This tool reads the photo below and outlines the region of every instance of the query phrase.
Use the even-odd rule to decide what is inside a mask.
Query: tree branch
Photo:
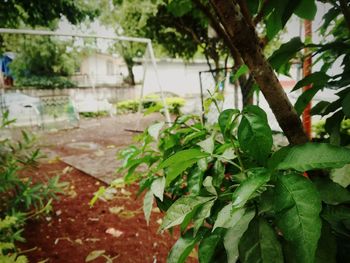
[[[209,21],[211,26],[213,27],[216,32],[224,42],[225,44],[229,49],[233,59],[234,59],[236,68],[239,68],[243,63],[242,59],[239,53],[236,48],[231,42],[229,37],[216,18],[216,16],[211,12],[209,7],[205,5],[199,0],[192,0],[195,4],[203,14],[207,17]]]
[[[251,73],[256,81],[274,114],[280,126],[291,144],[301,144],[307,142],[308,138],[303,129],[300,119],[284,91],[276,75],[263,54],[262,50],[259,45],[259,39],[251,22],[247,22],[245,17],[244,17],[236,0],[229,1],[225,0],[210,0],[210,2],[221,21],[222,24],[233,45],[236,47],[245,63],[249,68]]]

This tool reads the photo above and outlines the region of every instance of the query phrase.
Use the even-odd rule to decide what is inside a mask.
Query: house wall
[[[193,63],[185,63],[179,60],[171,61],[157,61],[157,66],[160,83],[165,91],[173,93],[183,97],[190,96],[194,94],[200,94],[199,71],[203,71],[208,70],[208,66],[205,62]],[[149,62],[145,64],[146,70],[144,86],[144,93],[147,94],[157,92],[159,92],[159,87],[157,83],[156,75],[155,71],[153,67]],[[136,80],[140,82],[142,81],[144,67],[141,65],[134,67],[134,71]]]
[[[99,54],[94,54],[86,58],[82,61],[80,68],[80,72],[76,74],[73,78],[78,84],[78,86],[83,87],[88,87],[104,85],[118,85],[122,84],[123,80],[123,64],[121,59],[109,55]],[[112,64],[111,65],[108,71],[108,63]]]

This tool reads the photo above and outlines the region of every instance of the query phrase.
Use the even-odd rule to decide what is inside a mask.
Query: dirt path
[[[54,202],[53,207],[55,212],[37,221],[28,222],[24,235],[27,242],[21,245],[22,250],[33,250],[27,254],[31,262],[70,263],[84,263],[87,255],[93,251],[103,251],[103,255],[90,262],[107,262],[106,258],[114,258],[113,262],[132,263],[148,263],[165,262],[167,254],[176,239],[168,233],[158,234],[161,215],[158,209],[153,210],[150,226],[146,224],[142,210],[142,198],[136,199],[137,186],[133,185],[117,192],[114,199],[107,202],[100,201],[96,203],[94,207],[90,208],[89,203],[94,193],[104,183],[77,169],[73,168],[59,159],[69,156],[77,156],[106,151],[113,148],[117,149],[130,143],[134,134],[124,131],[125,126],[131,128],[131,117],[124,119],[124,123],[119,120],[104,119],[88,121],[79,129],[68,131],[63,131],[42,135],[39,140],[48,156],[31,175],[37,180],[44,181],[49,177],[59,174],[62,181],[70,182],[65,194],[60,196],[60,200]],[[71,143],[83,143],[93,143],[98,146],[94,149],[71,147]],[[143,126],[160,116],[154,116],[143,120]],[[99,163],[94,164],[98,167]]]

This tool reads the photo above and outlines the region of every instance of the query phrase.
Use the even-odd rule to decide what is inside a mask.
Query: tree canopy
[[[19,26],[27,26],[36,27],[34,26],[52,27],[54,22],[65,16],[71,24],[76,24],[87,18],[92,19],[98,14],[98,11],[92,3],[82,0],[75,1],[71,0],[46,1],[34,0],[28,1],[26,0],[9,0],[0,2],[0,27],[15,28]]]

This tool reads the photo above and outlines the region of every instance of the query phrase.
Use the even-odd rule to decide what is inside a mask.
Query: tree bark
[[[236,47],[245,63],[249,68],[252,75],[259,86],[262,92],[274,114],[281,128],[291,144],[301,144],[307,142],[308,138],[303,129],[300,119],[285,93],[276,75],[264,56],[261,48],[259,44],[259,40],[251,21],[247,22],[241,12],[236,0],[229,1],[225,0],[210,0],[211,4],[218,16],[233,45]]]
[[[225,44],[230,51],[232,57],[234,61],[233,69],[238,70],[244,63],[238,51],[231,41],[229,37],[224,29],[220,23],[216,18],[215,14],[213,14],[209,6],[205,5],[199,0],[193,0],[194,3],[208,19],[210,24]],[[253,103],[253,96],[249,97],[250,93],[249,86],[246,85],[247,81],[246,75],[239,76],[239,81],[242,97],[242,102],[243,106],[249,105]],[[246,87],[249,90],[245,90]]]
[[[127,66],[128,74],[128,80],[127,80],[130,85],[135,86],[136,82],[135,84],[135,77],[133,71],[133,69],[134,63],[132,58],[126,57],[124,55],[124,60]]]

